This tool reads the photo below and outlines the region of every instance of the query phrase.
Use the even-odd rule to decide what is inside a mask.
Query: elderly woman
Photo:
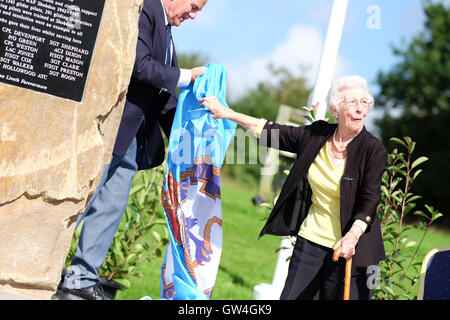
[[[345,259],[352,257],[352,274],[350,290],[350,299],[367,300],[371,298],[374,280],[371,273],[385,256],[380,227],[376,211],[381,195],[380,189],[382,173],[386,164],[386,150],[380,141],[367,131],[364,125],[366,117],[374,102],[364,79],[358,76],[346,76],[334,81],[327,98],[328,107],[337,120],[337,124],[330,124],[321,120],[305,126],[289,126],[251,117],[226,108],[214,97],[207,97],[200,100],[201,104],[210,110],[213,118],[225,118],[233,121],[253,132],[260,140],[260,144],[297,154],[297,158],[283,187],[276,203],[260,235],[269,234],[281,236],[297,236],[289,266],[288,276],[280,299],[319,299],[327,300],[342,299]],[[342,247],[338,264],[332,261],[333,250]]]

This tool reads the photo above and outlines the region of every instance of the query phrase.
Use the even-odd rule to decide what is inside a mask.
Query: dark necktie
[[[166,30],[167,44],[166,55],[165,64],[169,66],[171,66],[172,62],[171,41],[172,43],[171,25],[169,24],[166,25]]]

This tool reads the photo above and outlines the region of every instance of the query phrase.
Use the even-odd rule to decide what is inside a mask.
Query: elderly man
[[[99,300],[106,299],[99,282],[98,272],[104,260],[119,225],[127,204],[133,178],[137,170],[149,169],[161,165],[165,156],[164,142],[160,130],[160,126],[168,137],[169,135],[177,103],[174,88],[188,86],[207,68],[179,69],[171,34],[171,26],[178,26],[187,19],[195,19],[208,0],[145,0],[139,23],[139,32],[135,63],[129,86],[125,105],[111,161],[104,169],[103,175],[99,186],[80,220],[85,218],[76,253],[71,263],[71,270],[65,276],[62,288],[54,297],[58,299],[78,299]]]

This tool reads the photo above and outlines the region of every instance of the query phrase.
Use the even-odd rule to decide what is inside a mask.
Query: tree
[[[403,48],[394,47],[393,52],[401,60],[388,72],[379,72],[377,80],[381,89],[377,99],[377,107],[385,110],[384,116],[375,123],[380,129],[383,142],[390,148],[389,140],[391,136],[399,137],[410,136],[417,144],[417,153],[431,155],[429,162],[425,165],[426,169],[414,187],[414,191],[422,195],[426,201],[440,208],[445,212],[450,209],[450,189],[448,183],[450,179],[450,172],[447,167],[450,162],[450,140],[448,136],[447,128],[450,123],[450,106],[449,102],[450,90],[448,86],[450,82],[450,39],[448,35],[450,30],[450,11],[448,5],[429,1],[424,1],[424,8],[426,19],[425,28]],[[394,116],[392,110],[397,109],[400,115]],[[450,224],[450,220],[447,214],[446,223]]]
[[[190,69],[196,67],[197,67],[208,64],[210,59],[207,55],[204,55],[200,53],[181,53],[177,54],[178,64],[180,68]]]
[[[240,111],[252,116],[275,120],[277,115],[279,106],[283,104],[299,109],[307,104],[308,98],[311,92],[311,88],[307,87],[306,80],[303,76],[294,76],[290,70],[282,67],[276,69],[272,64],[267,67],[271,73],[272,78],[278,81],[263,81],[258,83],[255,89],[249,90],[247,94],[235,103],[236,110]]]

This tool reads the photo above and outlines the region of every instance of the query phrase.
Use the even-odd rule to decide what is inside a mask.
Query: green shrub
[[[390,138],[406,150],[406,154],[395,149],[388,155],[387,166],[382,178],[382,199],[377,210],[380,222],[386,254],[386,259],[380,263],[380,284],[374,291],[374,298],[395,300],[402,299],[412,300],[418,298],[413,293],[420,279],[420,270],[423,257],[418,251],[430,227],[435,220],[443,215],[432,207],[425,204],[426,213],[421,210],[415,210],[416,201],[422,197],[411,192],[412,185],[422,170],[417,168],[429,158],[423,156],[414,160],[412,154],[416,144],[408,137],[404,137],[404,139]],[[414,228],[421,231],[422,235],[419,243],[408,241],[407,232]],[[422,219],[418,225],[404,224],[405,217],[411,212]]]

